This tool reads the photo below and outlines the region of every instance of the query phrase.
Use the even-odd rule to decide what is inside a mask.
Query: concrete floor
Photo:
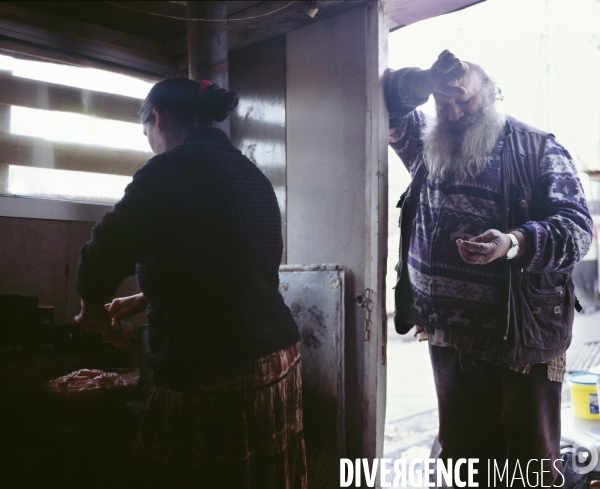
[[[392,459],[401,458],[409,459],[420,458],[428,458],[438,427],[438,416],[433,377],[426,342],[420,343],[411,335],[401,336],[396,333],[390,321],[388,325],[387,366],[387,394],[384,456]],[[567,353],[567,369],[573,364],[581,351],[585,341],[600,339],[600,312],[587,309],[585,314],[576,314],[573,332],[573,341]],[[563,386],[563,405],[570,402],[569,388],[565,379]]]

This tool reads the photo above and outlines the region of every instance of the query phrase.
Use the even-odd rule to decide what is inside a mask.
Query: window
[[[140,104],[152,85],[146,81],[97,69],[84,68],[41,62],[20,60],[0,55],[0,195],[11,195],[94,202],[113,203],[119,200],[132,176],[152,155],[137,119]]]

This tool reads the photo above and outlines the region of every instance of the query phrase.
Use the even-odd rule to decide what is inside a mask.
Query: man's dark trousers
[[[460,458],[477,458],[478,479],[479,487],[504,487],[497,474],[495,485],[493,475],[494,459],[502,472],[509,453],[510,460],[506,479],[511,482],[518,459],[526,487],[549,487],[555,482],[560,485],[562,478],[555,469],[554,461],[560,458],[560,425],[561,383],[547,380],[547,364],[534,364],[527,375],[461,354],[453,346],[429,346],[438,400],[440,424],[439,439],[442,449],[439,459],[452,459],[453,463]],[[523,487],[518,469],[512,487]],[[541,459],[547,459],[544,464],[544,480],[540,478]],[[492,468],[488,484],[488,459]],[[529,483],[526,471],[529,462]],[[556,462],[556,467],[561,468],[560,462]]]

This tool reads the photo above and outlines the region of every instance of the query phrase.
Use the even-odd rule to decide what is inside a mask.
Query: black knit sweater
[[[83,245],[77,272],[77,288],[82,298],[94,304],[103,304],[110,299],[123,278],[136,272],[139,284],[150,303],[148,310],[150,345],[149,366],[155,370],[154,383],[173,388],[235,367],[245,362],[290,346],[299,340],[298,329],[278,290],[278,268],[282,254],[281,216],[273,188],[261,171],[235,148],[221,129],[202,127],[194,130],[181,145],[151,159],[135,174],[122,199],[93,229],[91,241]]]

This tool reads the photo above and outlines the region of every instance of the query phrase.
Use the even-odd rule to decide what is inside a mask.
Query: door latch
[[[364,326],[363,339],[365,342],[369,341],[372,328],[372,322],[371,318],[372,310],[372,303],[373,305],[372,296],[373,292],[370,288],[365,288],[362,295],[357,296],[355,302],[358,307],[362,307],[365,311],[365,322]]]

